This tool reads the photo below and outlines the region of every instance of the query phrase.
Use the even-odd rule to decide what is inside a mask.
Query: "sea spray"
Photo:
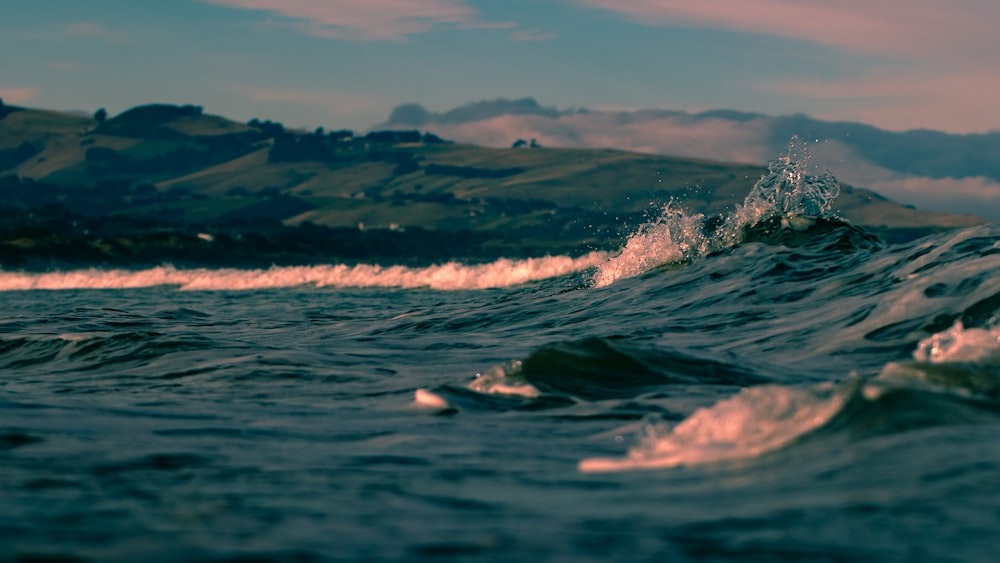
[[[724,217],[705,218],[703,214],[688,214],[673,202],[666,204],[656,219],[639,227],[629,239],[621,252],[598,266],[592,280],[595,287],[604,287],[617,280],[636,276],[664,264],[684,262],[737,245],[745,240],[749,229],[774,220],[781,229],[805,230],[818,218],[834,218],[832,203],[840,193],[839,182],[829,173],[813,175],[807,173],[809,160],[808,148],[796,136],[789,141],[787,154],[768,162],[768,171],[755,184],[741,206]]]
[[[688,215],[671,202],[665,206],[656,220],[641,226],[629,239],[620,253],[598,267],[592,280],[595,287],[604,287],[619,279],[633,277],[663,264],[678,263],[693,259],[706,253],[710,246],[710,240],[703,231],[704,216],[700,214]]]
[[[799,141],[798,137],[793,137],[788,144],[788,153],[768,163],[768,172],[757,181],[744,201],[733,214],[727,217],[724,225],[719,231],[717,247],[727,247],[741,242],[745,231],[750,227],[775,218],[784,218],[794,226],[799,218],[833,218],[832,204],[840,192],[839,183],[831,173],[812,175],[807,173],[810,158],[807,146]]]

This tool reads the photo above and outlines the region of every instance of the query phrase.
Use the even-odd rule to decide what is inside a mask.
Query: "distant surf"
[[[586,270],[606,261],[607,255],[602,252],[593,252],[579,257],[557,256],[522,259],[502,259],[483,264],[471,265],[453,262],[428,267],[384,266],[370,264],[273,267],[266,269],[179,269],[169,265],[139,270],[93,268],[80,270],[39,273],[0,271],[0,291],[88,289],[116,289],[173,286],[186,291],[209,290],[248,290],[305,286],[344,288],[348,287],[425,288],[440,290],[470,290],[509,287]]]

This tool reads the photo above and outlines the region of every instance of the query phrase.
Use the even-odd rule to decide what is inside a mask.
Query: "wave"
[[[880,380],[896,384],[916,382],[920,385],[927,385],[965,394],[974,394],[1000,398],[1000,328],[965,328],[962,321],[958,321],[949,329],[923,340],[914,352],[912,361],[887,364],[880,376]]]
[[[414,405],[431,410],[453,412],[460,407],[472,410],[537,410],[612,399],[628,399],[647,394],[659,394],[671,386],[711,385],[724,388],[763,384],[771,381],[761,370],[735,362],[681,351],[634,344],[611,338],[590,337],[579,340],[560,342],[539,347],[524,359],[505,362],[475,376],[464,388],[446,384],[433,390],[419,389],[415,392]],[[619,416],[628,417],[623,411]]]
[[[48,372],[53,373],[63,370],[70,372],[86,372],[101,369],[106,377],[112,367],[133,369],[138,366],[146,366],[167,354],[188,353],[212,350],[215,343],[207,339],[194,337],[180,338],[152,331],[139,331],[117,334],[98,331],[85,333],[66,333],[55,335],[34,335],[0,338],[0,369],[10,370],[43,365]]]
[[[867,379],[855,378],[843,383],[824,383],[806,387],[767,385],[746,388],[736,395],[705,408],[699,409],[671,429],[656,419],[647,422],[639,445],[631,449],[625,458],[590,458],[580,462],[579,469],[584,472],[597,472],[678,467],[751,458],[810,440],[861,439],[876,435],[950,424],[1000,423],[1000,328],[966,328],[957,322],[952,328],[922,340],[908,362],[889,362],[875,378]]]
[[[838,181],[830,174],[811,175],[806,172],[809,157],[806,145],[794,137],[789,141],[787,154],[768,162],[768,171],[755,184],[741,205],[728,215],[711,217],[687,213],[669,201],[655,220],[640,226],[616,255],[596,251],[580,257],[552,256],[516,260],[504,258],[488,264],[471,265],[455,262],[420,268],[363,264],[298,266],[248,270],[232,269],[177,269],[167,265],[143,270],[96,269],[43,273],[0,272],[0,291],[47,289],[108,289],[176,286],[183,290],[246,290],[302,286],[341,287],[429,288],[439,290],[470,290],[507,287],[594,269],[590,285],[601,288],[621,279],[634,277],[663,265],[686,262],[751,241],[785,245],[811,240],[815,234],[837,229],[853,231],[855,243],[874,244],[878,240],[833,214],[831,206],[841,190]]]
[[[741,206],[728,215],[707,218],[702,214],[688,214],[670,201],[662,210],[657,219],[638,228],[618,254],[599,266],[593,277],[594,287],[604,287],[620,279],[634,277],[661,265],[686,262],[746,242],[793,238],[794,234],[810,230],[820,222],[848,225],[833,213],[832,205],[840,192],[839,182],[830,174],[811,175],[806,172],[809,156],[806,147],[795,136],[789,141],[787,154],[768,162],[768,171],[755,184]]]
[[[428,267],[414,268],[404,266],[354,265],[328,265],[281,267],[249,270],[233,269],[178,269],[171,266],[163,266],[141,270],[104,270],[95,268],[64,272],[32,273],[0,271],[0,291],[87,289],[118,289],[175,286],[184,291],[213,290],[248,290],[305,286],[341,288],[427,288],[439,290],[470,290],[509,287],[584,271],[606,261],[606,253],[593,252],[579,257],[553,256],[515,260],[502,259],[486,264],[470,265],[453,262]]]
[[[535,389],[531,394],[560,394],[591,400],[634,396],[646,390],[661,389],[663,385],[676,384],[748,385],[766,382],[767,378],[747,367],[713,358],[697,356],[691,353],[637,345],[606,338],[591,337],[582,340],[557,343],[541,347],[524,359],[501,366],[477,377],[469,387],[475,391],[506,394],[512,390]],[[524,394],[522,390],[512,394]]]

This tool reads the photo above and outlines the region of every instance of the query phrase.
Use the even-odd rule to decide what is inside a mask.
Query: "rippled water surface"
[[[948,232],[894,247],[827,214],[821,200],[831,186],[814,177],[807,212],[762,187],[737,216],[712,223],[671,212],[642,229],[619,255],[447,267],[468,281],[446,288],[427,282],[441,270],[328,270],[69,272],[41,275],[0,271],[0,468],[0,559],[117,561],[604,560],[993,560],[1000,520],[1000,226]],[[774,213],[749,213],[752,201],[764,201]]]

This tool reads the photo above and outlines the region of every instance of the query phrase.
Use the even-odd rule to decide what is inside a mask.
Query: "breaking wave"
[[[0,271],[0,291],[82,289],[114,289],[174,286],[186,291],[207,290],[247,290],[304,286],[343,288],[349,287],[412,288],[427,288],[439,290],[469,290],[508,287],[583,271],[607,260],[604,253],[595,252],[579,257],[555,256],[517,260],[501,259],[487,264],[469,265],[455,262],[420,268],[402,266],[356,265],[329,265],[282,267],[250,270],[232,269],[178,269],[171,266],[163,266],[136,271],[120,269],[111,270],[91,269],[61,272],[33,273]]]
[[[821,439],[838,435],[850,439],[869,434],[894,433],[922,427],[983,422],[997,424],[1000,405],[1000,328],[966,328],[959,322],[949,329],[921,340],[910,361],[889,363],[877,376],[868,380],[853,379],[843,383],[823,383],[808,387],[769,385],[751,387],[710,407],[699,409],[671,429],[655,418],[645,424],[640,442],[622,458],[590,458],[580,462],[579,469],[584,472],[596,472],[677,467],[750,458],[804,441],[815,433]]]
[[[831,174],[811,175],[807,173],[808,152],[796,137],[789,142],[787,154],[768,163],[768,172],[757,181],[741,206],[727,216],[706,218],[703,214],[688,214],[671,202],[665,206],[656,220],[641,226],[629,239],[620,253],[599,266],[593,278],[594,287],[604,287],[617,280],[636,276],[664,264],[685,262],[744,242],[752,233],[760,231],[760,226],[767,225],[769,233],[777,230],[794,232],[808,230],[819,220],[839,219],[832,213],[832,204],[840,192],[839,182]]]

